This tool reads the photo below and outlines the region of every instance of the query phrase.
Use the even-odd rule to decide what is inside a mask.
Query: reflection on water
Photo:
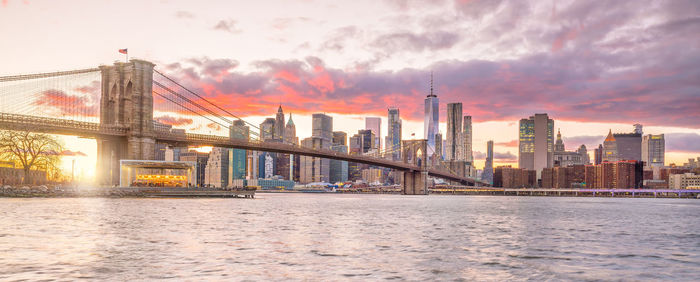
[[[689,199],[561,198],[364,195],[287,194],[261,194],[254,200],[232,199],[0,199],[0,280],[36,280],[54,278],[70,279],[87,278],[118,280],[171,278],[179,279],[332,280],[354,279],[449,280],[458,278],[473,279],[565,279],[700,280],[700,201]]]

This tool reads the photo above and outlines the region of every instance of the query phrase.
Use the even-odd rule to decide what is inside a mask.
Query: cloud
[[[219,124],[213,123],[208,123],[206,126],[210,129],[212,129],[218,131],[222,130],[222,128]]]
[[[237,21],[233,20],[220,20],[212,29],[224,31],[231,33],[239,33],[243,31],[239,29],[237,27]]]
[[[517,156],[513,154],[509,151],[505,152],[494,152],[494,160],[500,162],[517,162],[518,158]],[[486,153],[478,151],[473,151],[473,155],[474,159],[479,160],[485,160],[487,156],[486,157]]]
[[[700,128],[699,98],[700,88],[700,54],[691,47],[700,45],[700,21],[697,16],[698,1],[674,1],[658,3],[658,8],[644,13],[637,12],[640,5],[652,5],[647,1],[578,1],[571,4],[518,1],[455,1],[453,12],[443,16],[432,9],[442,9],[439,3],[418,4],[401,0],[389,2],[398,8],[401,15],[413,13],[410,6],[429,7],[429,15],[398,27],[390,26],[380,32],[355,24],[330,30],[318,48],[335,52],[347,50],[353,42],[362,42],[362,49],[378,56],[373,59],[362,58],[354,65],[342,67],[327,66],[323,59],[312,57],[288,60],[272,59],[256,61],[243,72],[236,61],[194,60],[164,66],[167,72],[200,93],[242,116],[270,114],[281,100],[290,111],[303,113],[326,112],[344,114],[385,115],[387,105],[401,108],[402,118],[417,121],[423,118],[423,100],[429,89],[430,70],[435,73],[435,90],[441,102],[464,102],[463,109],[474,117],[475,121],[516,121],[537,112],[547,112],[553,119],[588,122],[641,123],[646,125]],[[373,69],[379,59],[400,52],[423,52],[431,56],[442,51],[459,51],[462,46],[506,51],[486,59],[438,59],[428,66]],[[407,28],[436,18],[446,20],[437,28]],[[587,140],[574,140],[567,143],[590,144]],[[643,26],[634,23],[654,18]],[[531,21],[541,17],[545,21]]]
[[[518,159],[518,157],[510,152],[511,151],[509,151],[504,153],[500,152],[494,152],[494,157],[495,161],[504,162],[516,162]]]
[[[669,133],[664,135],[665,143],[665,148],[667,152],[685,152],[696,153],[700,152],[700,134],[694,133]]]
[[[379,35],[370,45],[380,49],[384,52],[389,53],[401,52],[406,51],[421,52],[425,50],[434,51],[444,49],[448,49],[454,46],[460,39],[460,34],[455,32],[439,31],[435,31],[420,33],[416,33],[405,31]]]
[[[154,119],[162,123],[174,126],[178,126],[189,125],[193,124],[193,120],[190,118],[184,118],[168,116],[169,115],[163,115],[165,116],[155,117]]]
[[[94,100],[91,92],[86,95],[78,95],[68,94],[62,90],[50,89],[38,93],[39,97],[33,102],[34,105],[39,106],[48,106],[48,111],[55,116],[59,117],[64,116],[75,116],[94,117],[99,116],[99,105],[98,101]],[[90,89],[88,85],[86,87],[87,91]]]
[[[507,142],[497,142],[493,144],[497,146],[513,147],[517,147],[519,146],[519,142],[516,138],[516,140],[511,140]]]

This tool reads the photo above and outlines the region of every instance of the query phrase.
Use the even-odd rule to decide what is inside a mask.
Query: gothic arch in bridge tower
[[[133,59],[128,62],[117,62],[112,65],[100,66],[102,90],[100,106],[100,122],[101,126],[119,127],[124,128],[127,133],[126,137],[118,137],[98,139],[98,158],[97,162],[98,170],[98,181],[103,184],[119,184],[119,161],[123,159],[144,160],[152,160],[155,155],[155,137],[153,129],[153,104],[152,89],[154,64],[146,61]]]
[[[427,162],[425,161],[427,149],[427,140],[423,139],[418,140],[402,140],[402,159],[404,163],[409,163],[418,166],[420,170],[410,170],[404,172],[403,188],[402,193],[408,195],[425,195],[428,193],[427,184],[427,168],[426,166]]]

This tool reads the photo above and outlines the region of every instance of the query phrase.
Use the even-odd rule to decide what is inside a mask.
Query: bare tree
[[[22,131],[0,130],[0,158],[20,164],[24,172],[24,183],[27,184],[31,183],[30,169],[41,169],[48,172],[57,169],[60,163],[60,156],[63,151],[63,147],[57,139],[49,134],[28,132],[29,131]]]

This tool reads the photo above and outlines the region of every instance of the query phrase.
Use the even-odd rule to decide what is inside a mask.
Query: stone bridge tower
[[[101,87],[100,120],[101,126],[117,126],[127,128],[127,133],[125,137],[104,138],[97,140],[97,176],[100,184],[111,185],[119,183],[119,161],[123,159],[144,160],[153,160],[155,153],[155,139],[153,125],[153,101],[152,88],[154,63],[146,61],[133,59],[128,62],[116,62],[112,65],[99,67],[101,71]]]
[[[427,195],[428,193],[427,181],[428,169],[427,141],[425,138],[421,140],[402,140],[402,148],[401,155],[404,163],[410,163],[420,167],[420,171],[404,171],[404,177],[402,194],[409,195]]]

